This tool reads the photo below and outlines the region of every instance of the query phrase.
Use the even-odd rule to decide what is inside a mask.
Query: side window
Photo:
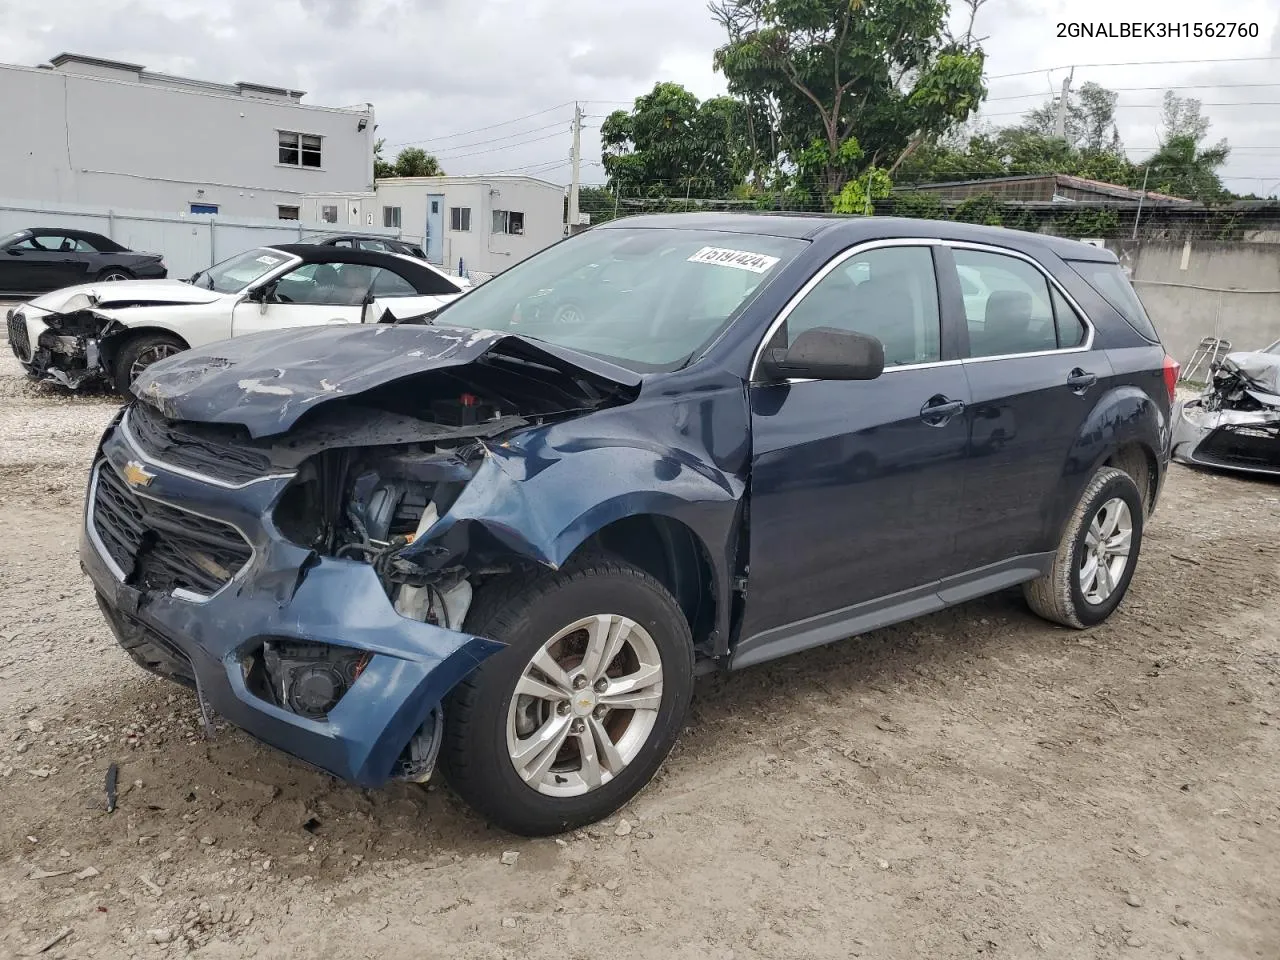
[[[348,239],[340,239],[335,241],[332,245],[333,246],[341,248],[349,249],[353,247],[353,242]]]
[[[93,246],[84,240],[76,238],[74,242],[76,252],[85,253],[90,253],[99,252]]]
[[[75,251],[76,247],[75,241],[70,238],[61,235],[43,234],[32,238],[34,245],[28,248],[25,244],[19,246],[23,249],[32,249],[53,252]]]
[[[377,240],[362,240],[360,245],[361,249],[379,252],[388,252],[390,248],[384,242]]]
[[[302,265],[279,278],[275,285],[275,301],[281,303],[359,306],[372,285],[374,268],[361,264],[339,263],[313,263]]]
[[[971,357],[988,357],[1059,349],[1059,338],[1050,286],[1044,275],[1030,263],[1012,256],[965,249],[954,249],[954,255],[958,270],[979,292],[972,294],[964,288],[964,305],[969,333]],[[1068,309],[1063,317],[1066,339],[1072,339],[1071,320],[1078,325],[1073,346],[1082,340],[1083,326]]]
[[[1086,340],[1087,328],[1075,311],[1057,289],[1053,287],[1051,294],[1059,347],[1068,348],[1079,346]]]
[[[784,327],[788,344],[804,330],[826,326],[875,336],[883,343],[886,367],[940,360],[940,322],[937,287],[931,252],[927,247],[902,246],[873,249],[844,261],[819,282],[791,312]]]
[[[401,276],[384,268],[377,268],[373,282],[372,291],[374,296],[379,298],[416,296],[417,292],[413,286]]]

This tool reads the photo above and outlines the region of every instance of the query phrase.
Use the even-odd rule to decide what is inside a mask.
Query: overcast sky
[[[699,0],[221,0],[43,0],[0,4],[0,61],[32,65],[65,51],[139,63],[152,70],[223,82],[246,80],[307,90],[306,103],[336,106],[371,102],[392,157],[401,144],[418,144],[437,155],[448,173],[526,172],[567,183],[572,100],[583,101],[588,127],[584,135],[584,181],[602,181],[597,128],[603,115],[666,79],[681,82],[702,98],[723,92],[725,82],[711,69],[712,52],[724,37]],[[1227,137],[1234,149],[1227,168],[1228,186],[1239,192],[1280,191],[1280,5],[1273,0],[1243,0],[1209,5],[1193,0],[989,0],[979,16],[977,33],[985,35],[990,98],[983,111],[993,126],[1008,123],[1059,86],[1068,65],[1077,64],[1073,84],[1092,80],[1120,91],[1119,128],[1134,160],[1157,143],[1158,107],[1164,86],[1197,87],[1178,91],[1201,99],[1212,122],[1210,138]],[[1229,9],[1233,20],[1259,26],[1257,39],[1057,39],[1057,22],[1114,19],[1121,8],[1127,20],[1193,21]],[[1091,64],[1271,56],[1269,61],[1095,67]]]

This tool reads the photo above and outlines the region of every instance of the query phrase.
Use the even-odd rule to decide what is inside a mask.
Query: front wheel
[[[1141,493],[1131,476],[1118,469],[1103,466],[1087,485],[1065,529],[1049,573],[1024,585],[1024,595],[1032,610],[1046,619],[1077,629],[1093,626],[1106,620],[1120,604],[1130,584],[1140,551],[1144,527],[1144,509]]]
[[[689,625],[674,599],[652,576],[627,564],[599,558],[559,571],[504,578],[481,591],[467,618],[466,631],[508,643],[456,688],[445,708],[446,727],[441,759],[445,775],[458,793],[490,821],[514,833],[533,837],[560,832],[604,818],[632,798],[650,780],[672,747],[688,712],[692,692],[693,648]]]
[[[117,352],[113,367],[113,380],[116,390],[126,396],[131,396],[133,383],[144,370],[155,362],[185,350],[187,345],[173,335],[158,333],[136,336],[122,345]]]

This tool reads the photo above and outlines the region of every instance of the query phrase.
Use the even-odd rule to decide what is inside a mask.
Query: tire
[[[119,347],[112,364],[112,379],[116,390],[127,397],[132,395],[132,385],[137,375],[151,363],[170,355],[187,349],[187,345],[174,335],[161,333],[148,333],[133,337]]]
[[[1076,507],[1066,525],[1049,574],[1023,585],[1024,597],[1033,611],[1048,620],[1077,629],[1085,629],[1105,621],[1119,605],[1128,589],[1139,557],[1144,527],[1143,495],[1127,472],[1105,466],[1098,470],[1086,486]],[[1114,556],[1105,564],[1111,588],[1103,595],[1101,580],[1092,580],[1088,570],[1097,568],[1097,555],[1092,547],[1091,530],[1095,522],[1104,528],[1114,516],[1121,523],[1107,542],[1118,546],[1124,538],[1117,539],[1126,521],[1130,530],[1123,566],[1113,562]],[[1085,568],[1092,558],[1095,566]]]
[[[111,282],[134,279],[133,273],[123,268],[113,267],[102,270],[95,278],[96,282]]]
[[[693,679],[693,644],[689,625],[673,597],[650,575],[632,566],[598,556],[559,570],[507,576],[480,590],[467,616],[465,631],[505,642],[509,646],[487,660],[452,692],[445,706],[445,732],[440,761],[444,774],[457,793],[490,822],[524,837],[552,835],[601,819],[625,804],[647,784],[672,748],[689,710]],[[639,677],[647,668],[637,652],[644,648],[660,658],[660,693],[647,686],[638,691],[651,702],[648,709],[610,711],[602,704],[592,707],[598,686],[588,686],[560,701],[518,694],[517,685],[534,667],[531,660],[545,649],[564,663],[565,673],[592,672],[589,649],[574,667],[574,645],[588,639],[585,627],[552,644],[553,638],[578,622],[612,614],[608,635],[625,638],[607,665],[609,677]],[[529,746],[563,721],[582,732],[565,734],[544,764]],[[600,786],[589,786],[584,748],[600,758]],[[609,753],[593,735],[603,729],[613,745],[611,772]],[[522,750],[534,758],[521,774],[513,757]]]

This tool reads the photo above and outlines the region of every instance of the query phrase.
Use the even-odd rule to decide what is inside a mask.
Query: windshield
[[[1280,355],[1280,339],[1264,349],[1262,352],[1269,354],[1273,354]]]
[[[27,236],[28,231],[21,230],[4,236],[0,240],[0,248],[4,248],[14,242]]]
[[[258,248],[223,261],[197,274],[190,279],[193,285],[221,293],[238,293],[260,278],[290,259],[285,253],[268,248]]]
[[[749,298],[805,247],[805,241],[768,236],[698,230],[619,227],[591,230],[556,245],[492,278],[438,313],[439,324],[522,334],[596,356],[640,372],[677,369],[706,348],[729,324]]]

